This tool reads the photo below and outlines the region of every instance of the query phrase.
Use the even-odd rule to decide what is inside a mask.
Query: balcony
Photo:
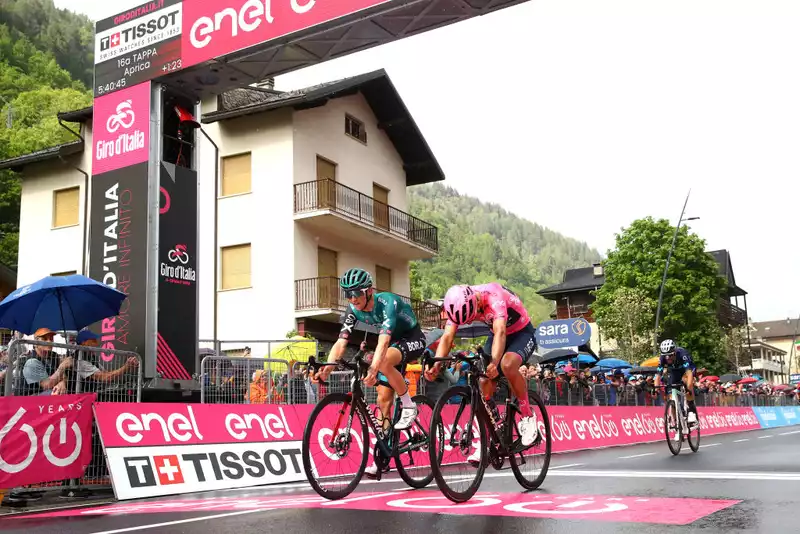
[[[753,358],[750,366],[741,366],[740,370],[757,372],[758,371],[770,371],[776,373],[781,373],[781,363],[782,362],[764,358]],[[788,365],[784,365],[784,372],[788,373]]]
[[[746,324],[746,316],[745,311],[738,307],[723,299],[719,301],[719,305],[717,313],[720,324],[730,327],[741,326]]]
[[[339,286],[339,279],[335,277],[320,277],[307,279],[295,280],[296,299],[296,316],[311,316],[330,321],[339,321],[341,315],[346,309],[348,302]],[[440,307],[434,304],[425,301],[421,301],[404,296],[398,295],[406,302],[410,303],[415,314],[422,328],[440,328]]]
[[[431,258],[438,254],[438,231],[435,226],[335,181],[326,179],[294,184],[294,219],[318,234],[322,234],[335,241],[346,241],[349,245],[361,248],[368,247],[379,254],[385,254],[404,261]]]

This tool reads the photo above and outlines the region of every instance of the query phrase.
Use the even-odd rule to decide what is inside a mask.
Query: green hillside
[[[484,203],[475,198],[461,195],[455,190],[440,183],[409,188],[410,211],[414,216],[438,226],[440,254],[435,259],[415,262],[411,270],[412,295],[416,298],[440,299],[449,286],[458,283],[482,283],[497,280],[518,293],[536,321],[546,320],[553,308],[553,304],[536,294],[537,290],[561,281],[565,270],[588,265],[601,259],[601,254],[584,243],[569,238],[513,214],[496,204]]]

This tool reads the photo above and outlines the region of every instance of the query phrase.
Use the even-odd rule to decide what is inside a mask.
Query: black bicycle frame
[[[309,357],[308,366],[313,369],[325,366],[336,365],[354,371],[351,381],[351,390],[349,394],[351,398],[351,408],[347,424],[347,433],[351,431],[354,412],[358,411],[362,424],[368,424],[377,438],[377,445],[386,458],[394,457],[394,450],[397,444],[391,441],[394,426],[399,416],[398,408],[399,398],[395,400],[395,407],[393,421],[389,431],[385,430],[374,414],[368,408],[365,402],[365,397],[361,382],[361,378],[365,375],[369,367],[363,359],[363,351],[358,351],[351,363],[341,359],[337,362],[317,363],[313,357]],[[338,428],[334,428],[334,436]],[[391,448],[387,442],[391,444]]]
[[[428,357],[427,360],[431,362],[456,360],[465,362],[469,364],[469,368],[467,372],[467,386],[470,391],[470,407],[477,417],[489,430],[489,440],[488,445],[495,443],[499,448],[500,455],[512,455],[506,444],[510,440],[511,434],[510,424],[504,425],[505,438],[501,438],[497,432],[495,419],[482,395],[478,381],[483,377],[488,378],[482,371],[483,358],[480,354],[474,357],[469,357],[457,354],[458,355],[439,358]],[[472,439],[472,432],[473,418],[468,421],[465,431],[468,438]],[[466,405],[462,402],[457,411],[454,421],[458,421]],[[509,403],[506,399],[506,414],[508,414]]]

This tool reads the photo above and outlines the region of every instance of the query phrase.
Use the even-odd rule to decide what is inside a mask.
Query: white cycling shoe
[[[522,445],[526,447],[532,444],[538,436],[538,423],[535,413],[531,416],[522,418],[517,425]]]
[[[691,411],[687,414],[687,423],[691,426],[697,424],[697,417],[695,413]]]
[[[417,415],[418,411],[416,405],[413,405],[409,407],[403,406],[401,410],[401,415],[394,428],[396,430],[404,430],[410,428],[414,421]]]

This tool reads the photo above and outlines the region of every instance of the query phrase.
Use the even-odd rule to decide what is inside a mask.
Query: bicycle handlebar
[[[335,366],[343,370],[351,370],[356,373],[361,366],[362,375],[364,375],[366,370],[365,361],[363,360],[364,350],[359,350],[351,361],[348,361],[343,358],[333,362],[318,362],[312,355],[304,365],[315,373],[323,367],[330,366]],[[327,385],[326,381],[319,379],[320,384]]]

